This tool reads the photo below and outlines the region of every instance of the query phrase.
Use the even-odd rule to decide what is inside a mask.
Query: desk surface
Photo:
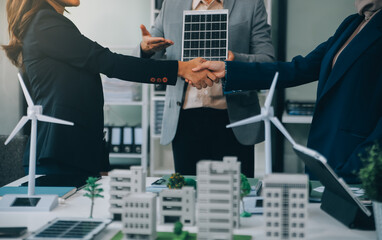
[[[60,200],[59,206],[51,212],[0,212],[0,227],[28,226],[28,232],[35,231],[51,220],[57,217],[88,217],[90,212],[90,199],[83,197],[84,191],[81,190],[66,200]],[[336,220],[328,215],[320,209],[320,204],[309,204],[308,211],[308,221],[306,225],[306,240],[320,240],[324,239],[337,240],[357,240],[376,239],[376,231],[366,231],[352,230],[346,227]],[[241,224],[240,229],[235,229],[233,233],[253,236],[253,239],[265,239],[264,222],[262,215],[254,215],[249,218],[241,218]],[[109,206],[109,198],[108,194],[109,184],[109,178],[105,177],[99,181],[105,191],[105,198],[99,198],[95,200],[94,213],[93,218],[107,218],[111,217],[108,210]],[[121,222],[113,222],[96,238],[104,240],[111,239],[121,228]],[[157,231],[172,231],[173,225],[158,225]],[[17,186],[27,178],[23,178],[8,185],[9,186]],[[184,227],[185,231],[196,232],[196,226],[192,227]],[[149,185],[158,178],[147,178],[147,185]]]

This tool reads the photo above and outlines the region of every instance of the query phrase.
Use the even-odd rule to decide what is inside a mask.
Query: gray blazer
[[[274,52],[270,36],[271,29],[267,22],[267,15],[263,0],[224,0],[224,8],[229,10],[229,32],[228,49],[234,53],[235,57],[235,61],[254,62],[269,62],[274,60]],[[165,38],[174,41],[174,45],[161,52],[156,53],[152,58],[181,60],[183,10],[192,10],[192,0],[165,0],[163,4],[162,9],[155,22],[150,32],[152,36]],[[161,144],[165,145],[170,143],[175,136],[177,128],[179,115],[183,102],[183,97],[185,90],[185,81],[179,78],[175,86],[167,86],[164,113],[162,127]],[[234,122],[260,113],[259,101],[256,91],[247,91],[242,93],[231,94],[226,96],[228,111],[230,122]],[[234,134],[239,142],[244,145],[252,145],[264,140],[262,122],[248,125],[239,127],[233,129]]]

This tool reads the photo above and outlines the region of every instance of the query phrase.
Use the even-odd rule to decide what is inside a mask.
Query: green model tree
[[[179,221],[178,221],[174,224],[174,228],[173,233],[176,235],[181,235],[183,231],[182,232],[183,226],[183,224]]]
[[[173,232],[175,236],[174,235],[173,240],[187,240],[188,236],[189,236],[189,232],[187,231],[183,231],[183,224],[179,221],[178,221],[174,224],[174,228]]]
[[[98,187],[102,184],[96,184],[97,178],[91,177],[89,177],[86,182],[87,183],[84,189],[84,190],[88,192],[83,195],[83,196],[88,197],[91,199],[91,206],[89,219],[93,217],[93,215],[94,199],[99,197],[102,198],[105,196],[101,195],[101,194],[104,190],[101,188]]]
[[[251,214],[245,211],[245,208],[243,198],[249,194],[251,190],[251,187],[246,176],[243,174],[241,174],[241,182],[240,193],[240,197],[242,204],[243,208],[243,212],[239,215],[242,217],[250,217],[251,215]]]
[[[185,180],[183,176],[178,173],[175,173],[171,175],[168,181],[167,186],[170,189],[181,189],[185,184]]]

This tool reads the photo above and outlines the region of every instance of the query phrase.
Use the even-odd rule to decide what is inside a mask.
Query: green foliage
[[[182,232],[183,226],[183,224],[179,221],[178,221],[174,224],[174,228],[173,233],[177,235],[181,235],[183,231]]]
[[[197,188],[197,183],[194,179],[190,178],[185,178],[185,186],[189,186],[194,187],[195,191]]]
[[[245,208],[243,198],[249,194],[251,190],[251,187],[246,176],[243,174],[240,175],[241,180],[240,191],[240,198],[242,203],[243,211],[240,216],[243,217],[250,217],[251,215],[251,214],[245,211]]]
[[[171,175],[168,181],[167,187],[170,189],[181,189],[185,184],[185,180],[183,176],[178,173],[175,173]]]
[[[91,177],[89,177],[86,182],[87,183],[84,189],[86,192],[83,196],[87,197],[91,199],[91,204],[90,217],[91,219],[93,214],[94,200],[96,198],[103,198],[104,196],[100,194],[104,191],[101,187],[100,189],[99,187],[101,184],[96,184],[97,178]]]
[[[375,141],[375,144],[370,147],[366,149],[366,154],[360,156],[364,167],[360,171],[359,176],[362,182],[362,185],[366,193],[370,199],[380,202],[382,202],[382,150],[379,143]]]
[[[251,189],[251,187],[246,176],[243,174],[240,175],[241,179],[240,196],[241,199],[250,193]]]

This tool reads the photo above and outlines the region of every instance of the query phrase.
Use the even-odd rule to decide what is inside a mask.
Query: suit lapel
[[[325,80],[327,75],[327,81],[322,84],[319,88],[319,92],[322,89],[321,93],[319,95],[318,100],[320,100],[341,78],[349,69],[353,64],[368,47],[376,40],[381,37],[382,33],[380,28],[382,19],[382,12],[380,12],[364,27],[359,34],[354,37],[354,38],[343,51],[339,56],[337,60],[338,64],[335,64],[334,68],[330,72],[333,57],[348,38],[356,28],[360,22],[359,20],[353,22],[349,27],[342,35],[337,42],[333,46],[328,53],[329,55],[328,60],[324,63],[328,65],[323,69],[327,69],[323,74]]]
[[[322,61],[321,73],[320,74],[317,92],[322,94],[322,91],[325,85],[332,70],[332,65],[333,59],[335,55],[342,46],[351,35],[357,27],[360,22],[362,21],[362,17],[358,17],[353,19],[348,22],[350,23],[344,23],[344,26],[342,30],[340,29],[333,38],[334,38],[334,43],[333,44],[329,49]]]
[[[236,0],[224,0],[223,4],[223,8],[226,9],[230,10],[229,11],[229,17],[230,17],[232,10],[234,6]]]

